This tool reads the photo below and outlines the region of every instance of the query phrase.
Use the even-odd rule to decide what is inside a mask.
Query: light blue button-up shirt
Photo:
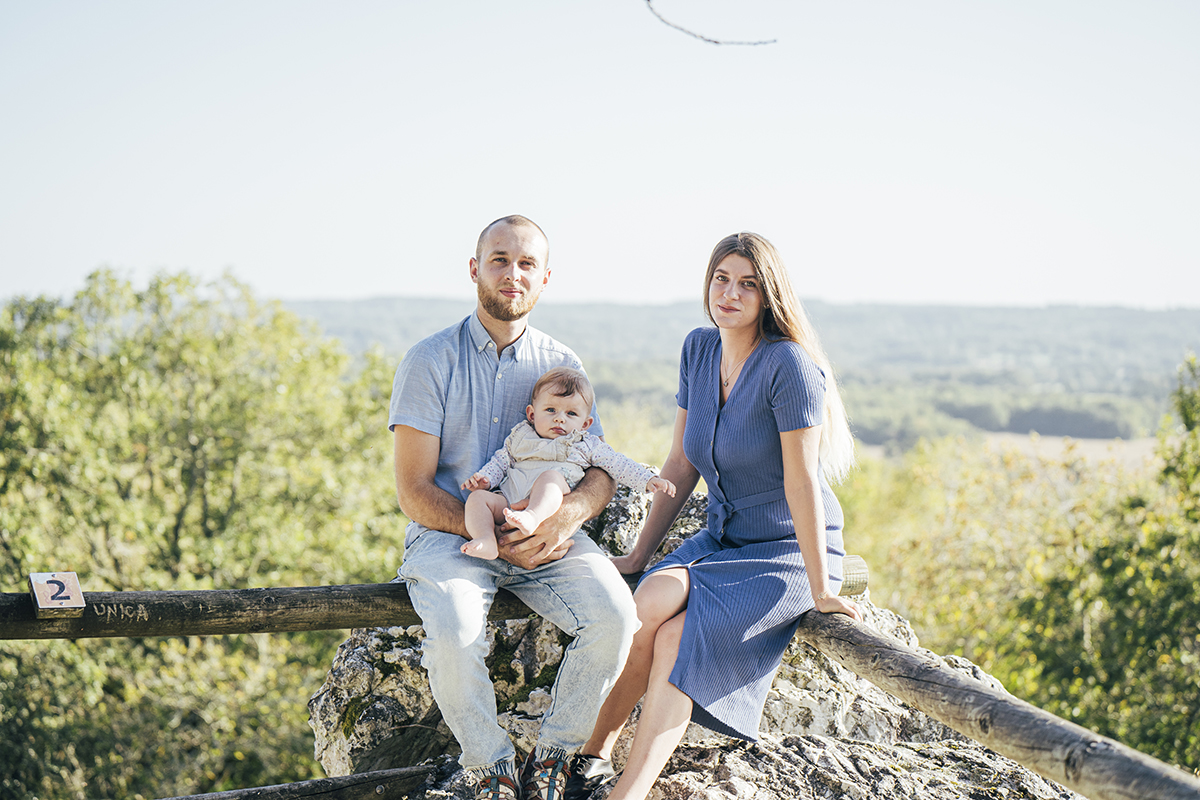
[[[405,425],[440,438],[440,454],[434,483],[450,494],[465,499],[469,493],[459,487],[500,449],[514,426],[524,419],[534,383],[545,371],[561,365],[582,369],[582,364],[574,352],[547,335],[527,325],[524,334],[498,356],[495,344],[474,312],[463,321],[430,336],[413,346],[396,370],[390,404],[389,431],[396,425]],[[596,420],[588,431],[600,437],[603,433],[594,406],[592,413]]]

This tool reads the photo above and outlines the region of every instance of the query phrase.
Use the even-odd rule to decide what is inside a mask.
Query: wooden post
[[[797,637],[889,693],[939,721],[1037,773],[1094,800],[1200,800],[1200,780],[1140,752],[1067,721],[951,669],[935,655],[919,651],[841,615],[809,612],[802,616]]]

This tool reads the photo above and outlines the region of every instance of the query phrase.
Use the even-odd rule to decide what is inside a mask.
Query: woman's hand
[[[639,563],[631,553],[626,555],[614,557],[611,560],[613,564],[618,570],[618,572],[624,575],[635,574],[644,570],[644,563]]]
[[[841,613],[846,615],[858,622],[863,622],[862,614],[858,607],[852,602],[837,595],[828,595],[815,602],[815,608],[822,613]]]

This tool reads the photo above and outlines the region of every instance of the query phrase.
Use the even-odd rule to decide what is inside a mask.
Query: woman
[[[626,767],[608,799],[644,798],[682,737],[689,719],[724,734],[755,741],[766,695],[801,614],[814,607],[823,613],[841,612],[861,621],[858,607],[837,595],[842,555],[842,513],[828,481],[842,479],[853,464],[853,442],[829,363],[796,297],[778,253],[767,240],[751,232],[727,236],[712,251],[706,277],[706,312],[716,327],[696,329],[686,338],[681,358],[678,407],[671,450],[660,474],[680,488],[675,497],[656,496],[634,550],[614,560],[622,574],[642,571],[702,475],[709,489],[708,525],[641,578],[635,596],[641,625],[624,671],[602,708],[592,736],[575,759],[566,797],[581,797],[612,772],[609,760],[618,734],[640,697],[646,696]]]

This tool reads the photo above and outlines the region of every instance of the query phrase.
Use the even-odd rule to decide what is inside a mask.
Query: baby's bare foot
[[[540,525],[540,521],[533,514],[528,511],[514,511],[508,508],[504,508],[505,519],[523,533],[527,535],[532,535],[536,528]]]
[[[498,556],[498,547],[495,539],[476,539],[463,544],[460,549],[466,555],[487,560],[495,560]]]

